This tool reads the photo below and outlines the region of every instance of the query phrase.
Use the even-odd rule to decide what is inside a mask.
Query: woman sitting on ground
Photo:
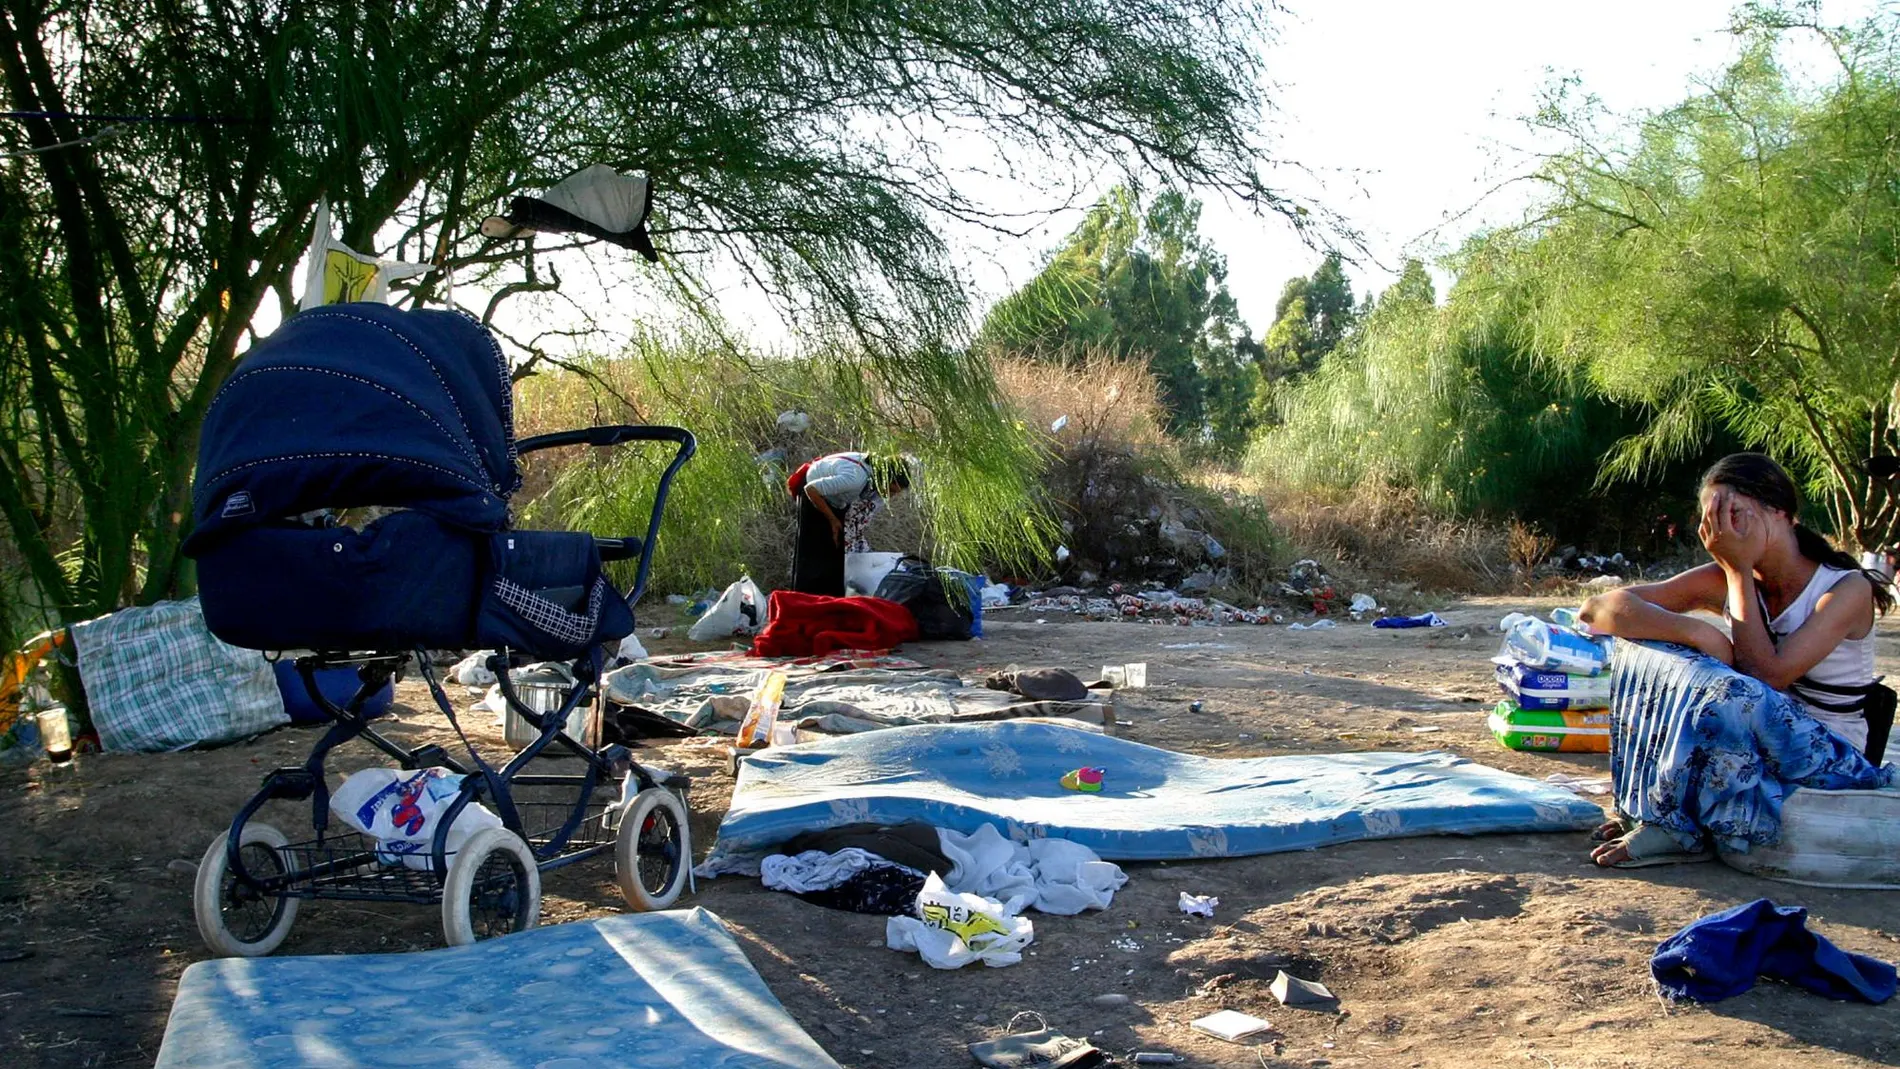
[[[1893,606],[1892,592],[1818,534],[1798,522],[1799,494],[1785,470],[1764,455],[1745,453],[1723,458],[1704,477],[1700,490],[1701,538],[1713,561],[1658,583],[1632,586],[1589,598],[1579,615],[1592,630],[1626,639],[1659,640],[1691,647],[1770,687],[1769,704],[1749,725],[1695,723],[1688,744],[1618,748],[1611,762],[1617,797],[1679,815],[1694,805],[1718,812],[1725,801],[1717,784],[1706,783],[1711,753],[1718,749],[1762,751],[1761,732],[1771,732],[1776,753],[1799,755],[1756,762],[1788,785],[1840,790],[1883,786],[1894,776],[1864,758],[1868,726],[1861,713],[1874,685],[1874,617]],[[1683,832],[1643,823],[1641,813],[1599,827],[1593,858],[1599,865],[1624,867],[1706,860],[1713,855]],[[1731,634],[1688,614],[1699,610],[1726,616]],[[1618,709],[1617,731],[1646,711]],[[1735,801],[1735,819],[1747,821],[1746,802]],[[1660,741],[1666,727],[1647,725]],[[1627,750],[1635,761],[1617,760]]]

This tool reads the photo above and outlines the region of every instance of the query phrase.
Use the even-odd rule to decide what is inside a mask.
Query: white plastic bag
[[[387,864],[400,863],[412,869],[427,870],[430,866],[430,852],[438,818],[458,794],[463,777],[438,766],[411,772],[385,768],[368,768],[352,774],[330,795],[331,813],[347,825],[379,842],[378,859]],[[499,817],[477,803],[471,803],[457,816],[446,837],[445,850],[451,857],[469,837],[481,829],[503,826]]]
[[[845,591],[847,596],[873,596],[883,581],[894,569],[905,554],[893,552],[846,552],[844,558]]]
[[[619,642],[616,652],[616,660],[624,664],[645,660],[649,655],[645,648],[640,642],[636,634],[629,634]]]
[[[929,874],[916,902],[917,917],[895,916],[887,920],[887,944],[893,950],[917,952],[933,968],[951,970],[978,960],[991,967],[1003,967],[1021,962],[1022,952],[1034,939],[1032,921],[1009,912],[1000,902],[977,895],[951,893],[937,874]]]
[[[469,686],[491,686],[497,682],[496,676],[487,666],[485,662],[495,654],[493,650],[480,650],[472,653],[454,665],[449,671],[450,678],[459,683]]]
[[[756,584],[747,576],[728,586],[721,596],[689,629],[688,636],[695,641],[711,641],[736,635],[752,635],[764,625],[765,598]]]

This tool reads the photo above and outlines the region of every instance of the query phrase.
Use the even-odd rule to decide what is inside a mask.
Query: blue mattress
[[[798,832],[862,822],[889,824],[919,822],[966,833],[993,822],[1014,840],[1056,836],[1082,843],[1108,860],[1165,860],[1258,855],[1368,839],[1443,834],[1565,831],[1592,827],[1603,818],[1600,807],[1560,788],[1443,753],[1363,753],[1220,759],[1183,754],[1051,723],[1000,722],[906,727],[768,750],[745,759],[730,807],[702,874],[755,871],[756,859]],[[1104,792],[1088,795],[1060,788],[1059,777],[1080,765],[1106,768]]]
[[[646,1069],[837,1069],[836,1063],[785,1013],[716,916],[701,909],[623,916],[536,929],[470,946],[394,955],[323,956],[212,960],[191,965],[182,976],[156,1068],[479,1066],[483,1069],[590,1069],[604,1065]]]

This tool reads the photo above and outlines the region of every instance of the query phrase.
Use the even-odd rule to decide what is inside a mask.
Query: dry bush
[[[1528,584],[1532,582],[1536,569],[1556,550],[1556,541],[1534,527],[1513,518],[1506,530],[1506,546],[1513,566],[1522,582]]]
[[[1064,541],[1074,555],[1073,569],[1134,577],[1142,571],[1141,562],[1168,555],[1156,542],[1158,520],[1176,519],[1176,460],[1172,444],[1163,431],[1157,387],[1143,364],[1096,354],[1075,365],[1015,358],[998,360],[995,371],[1004,397],[1020,419],[1042,438],[1048,462],[1041,481],[1046,502],[1065,527]]]
[[[1478,521],[1447,518],[1429,509],[1416,492],[1368,483],[1340,493],[1267,484],[1257,479],[1229,476],[1267,502],[1269,516],[1294,555],[1316,559],[1342,579],[1359,580],[1373,587],[1406,583],[1422,591],[1477,594],[1506,592],[1512,580],[1512,556],[1507,533],[1501,528]]]
[[[1142,363],[1097,353],[1075,366],[1016,358],[999,359],[995,364],[999,386],[1022,418],[1031,425],[1046,430],[1065,416],[1068,424],[1051,435],[1059,452],[1103,451],[1165,459],[1173,448],[1163,429],[1163,418],[1157,385]]]

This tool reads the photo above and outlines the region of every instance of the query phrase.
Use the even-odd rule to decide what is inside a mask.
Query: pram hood
[[[513,433],[511,385],[506,361],[491,335],[466,314],[429,310],[407,311],[372,302],[322,306],[294,316],[247,354],[216,396],[203,423],[194,496],[195,528],[184,549],[191,554],[234,531],[323,508],[380,506],[412,508],[471,531],[500,531],[508,523],[508,498],[521,486]]]

